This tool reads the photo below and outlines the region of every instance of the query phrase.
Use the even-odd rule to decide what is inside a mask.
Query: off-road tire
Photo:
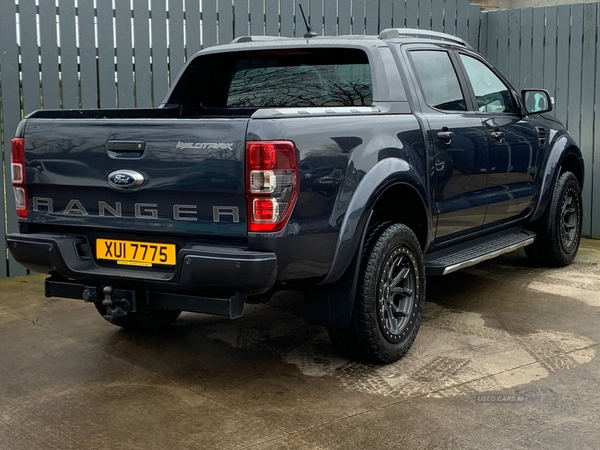
[[[554,189],[551,200],[544,215],[531,227],[538,234],[533,244],[524,248],[529,259],[537,264],[553,267],[560,267],[568,265],[573,261],[577,253],[580,242],[582,222],[582,209],[581,188],[578,180],[572,172],[566,171],[559,176]]]
[[[420,326],[425,298],[426,286],[425,273],[422,253],[418,240],[410,228],[403,224],[384,223],[372,228],[365,242],[361,259],[354,309],[350,325],[345,328],[328,328],[331,341],[341,353],[354,359],[377,363],[390,363],[398,360],[407,353],[414,341]]]

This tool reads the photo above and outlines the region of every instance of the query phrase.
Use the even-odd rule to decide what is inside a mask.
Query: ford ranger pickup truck
[[[527,89],[517,92],[496,69],[461,39],[442,33],[410,29],[386,29],[378,36],[356,36],[291,38],[247,36],[200,52],[187,62],[160,107],[148,109],[34,111],[20,123],[11,147],[11,170],[20,232],[8,235],[8,246],[15,260],[30,270],[50,274],[45,283],[45,295],[90,301],[107,321],[124,328],[153,329],[169,324],[185,311],[240,317],[246,303],[266,301],[276,290],[297,289],[305,293],[305,317],[309,322],[326,326],[333,343],[344,355],[383,364],[398,360],[410,349],[421,323],[426,290],[426,276],[447,274],[522,247],[533,261],[554,267],[571,264],[579,247],[582,218],[581,190],[584,169],[581,151],[565,128],[550,114],[554,102],[545,90]]]

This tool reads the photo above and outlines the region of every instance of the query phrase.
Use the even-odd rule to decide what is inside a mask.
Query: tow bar
[[[135,308],[135,291],[113,290],[112,285],[103,287],[104,300],[102,301],[102,305],[106,307],[106,313],[103,317],[107,319],[114,319],[125,316]]]

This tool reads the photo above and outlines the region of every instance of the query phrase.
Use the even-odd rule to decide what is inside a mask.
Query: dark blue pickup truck
[[[45,295],[81,299],[93,303],[104,318],[121,327],[153,329],[172,322],[182,310],[241,317],[245,303],[265,301],[278,289],[304,290],[306,320],[327,326],[333,343],[346,355],[383,363],[397,360],[407,352],[419,330],[425,298],[426,275],[443,275],[522,247],[533,261],[557,267],[571,263],[577,252],[581,233],[583,165],[580,149],[562,125],[550,115],[552,100],[545,90],[515,91],[503,77],[464,41],[446,34],[410,29],[386,29],[378,36],[310,37],[300,38],[240,37],[228,45],[207,49],[190,58],[159,109],[123,110],[37,111],[22,121],[12,142],[12,177],[21,232],[7,236],[13,258],[32,271],[48,273]]]

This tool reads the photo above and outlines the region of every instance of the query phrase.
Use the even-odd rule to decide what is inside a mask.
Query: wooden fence
[[[235,37],[249,34],[295,36],[306,32],[297,4],[302,4],[313,29],[321,35],[374,34],[387,27],[409,27],[442,31],[462,37],[492,61],[518,88],[532,86],[548,88],[556,100],[556,114],[581,144],[586,156],[585,214],[584,233],[600,238],[600,162],[593,171],[594,156],[600,161],[600,116],[594,110],[599,101],[600,61],[597,44],[599,7],[597,3],[519,10],[484,12],[466,0],[203,0],[14,0],[0,0],[0,141],[5,168],[9,167],[10,140],[19,121],[25,115],[39,108],[81,108],[148,107],[160,104],[171,82],[187,59],[202,48],[231,41]],[[0,215],[6,214],[5,226],[0,224],[0,277],[25,274],[25,270],[7,256],[4,233],[17,230],[9,171],[0,171],[6,195],[0,195]]]

